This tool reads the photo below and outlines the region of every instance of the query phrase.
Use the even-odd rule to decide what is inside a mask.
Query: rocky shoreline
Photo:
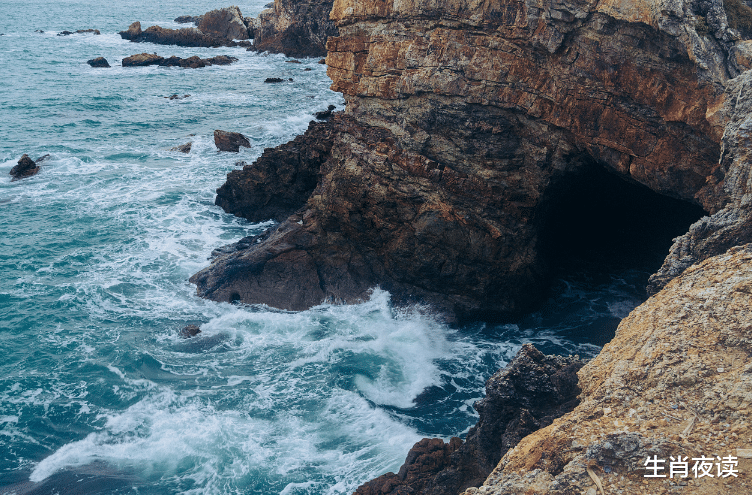
[[[752,471],[749,409],[752,402],[751,346],[752,214],[750,137],[752,41],[745,39],[752,10],[742,3],[731,9],[721,1],[668,0],[544,3],[521,0],[498,5],[426,0],[418,5],[338,0],[330,12],[339,34],[329,38],[327,62],[334,89],[343,93],[348,106],[325,123],[312,124],[304,136],[263,154],[259,161],[229,175],[215,202],[229,212],[257,222],[271,217],[281,223],[265,233],[216,251],[211,265],[191,278],[201,296],[220,301],[266,304],[298,311],[327,300],[354,303],[376,285],[392,292],[396,304],[427,303],[453,320],[509,318],[528,310],[543,294],[554,259],[551,252],[571,234],[598,237],[603,225],[579,225],[568,190],[603,173],[657,194],[702,207],[706,214],[675,240],[661,268],[651,278],[648,289],[653,296],[624,319],[611,343],[579,372],[579,402],[558,410],[559,419],[534,413],[538,403],[519,404],[520,397],[500,395],[520,426],[488,432],[481,402],[481,422],[465,441],[424,440],[415,446],[402,469],[361,486],[359,493],[573,494],[618,493],[730,493],[748,490]],[[716,477],[645,478],[647,457],[711,456],[719,469]],[[738,476],[721,476],[721,456],[735,456]],[[496,450],[480,468],[477,445],[486,442]],[[573,223],[553,230],[551,219]],[[526,348],[519,359],[532,359],[533,351]],[[504,374],[520,368],[517,360]]]

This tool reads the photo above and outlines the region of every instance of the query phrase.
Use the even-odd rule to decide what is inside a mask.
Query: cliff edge
[[[451,317],[507,318],[530,308],[544,292],[551,263],[545,248],[548,221],[565,189],[598,169],[665,195],[702,206],[707,213],[718,214],[729,204],[729,165],[719,165],[731,100],[727,82],[750,65],[746,44],[730,26],[722,2],[664,1],[514,1],[491,3],[421,1],[385,3],[336,0],[331,13],[340,35],[329,39],[327,62],[334,89],[345,94],[346,111],[332,122],[332,139],[315,174],[319,180],[307,199],[297,198],[294,215],[243,251],[222,256],[192,278],[201,296],[217,300],[268,304],[287,309],[304,309],[325,300],[358,301],[376,284],[392,293],[396,302],[424,301]],[[226,192],[236,187],[222,187],[216,202],[229,211],[240,210]],[[251,185],[243,196],[255,196],[257,189]],[[682,271],[672,267],[666,280]],[[283,211],[268,202],[268,210]]]

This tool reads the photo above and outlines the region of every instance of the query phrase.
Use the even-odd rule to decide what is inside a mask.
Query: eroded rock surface
[[[343,93],[348,104],[328,160],[321,168],[321,180],[300,214],[303,224],[283,232],[296,232],[296,243],[286,236],[272,235],[248,249],[263,251],[270,260],[292,247],[306,254],[295,258],[316,271],[321,292],[328,298],[355,302],[376,284],[391,291],[397,301],[422,300],[452,315],[506,318],[527,310],[543,293],[549,266],[540,249],[541,235],[557,186],[595,165],[663,194],[701,205],[712,214],[723,205],[718,186],[725,173],[717,166],[728,116],[726,83],[736,73],[730,57],[741,40],[728,26],[721,3],[653,0],[637,4],[626,0],[569,3],[518,1],[486,3],[424,1],[401,3],[336,1],[331,12],[341,35],[329,39],[327,63],[334,89]],[[246,302],[267,302],[242,298],[242,291],[220,290],[219,277],[214,288],[199,286],[200,293],[213,299],[236,293]],[[294,276],[288,277],[290,292],[299,287]],[[697,31],[699,17],[705,19],[708,29]],[[289,264],[289,272],[305,273],[296,264]]]
[[[330,18],[333,4],[333,0],[275,0],[272,7],[263,11],[258,17],[258,26],[255,33],[254,50],[282,53],[292,57],[319,57],[325,55],[327,38],[339,34],[336,25]]]
[[[440,439],[424,439],[414,444],[398,474],[388,473],[359,487],[355,495],[399,495],[409,493],[417,495],[455,495],[470,486],[480,486],[495,467],[506,451],[528,434],[552,423],[554,419],[572,410],[577,405],[577,371],[585,364],[578,357],[546,356],[529,344],[525,344],[509,365],[492,376],[486,383],[486,397],[474,405],[480,416],[477,424],[469,432],[465,442],[456,437],[446,444]]]
[[[250,46],[250,42],[246,41],[250,36],[237,6],[232,8],[215,10],[201,16],[200,25],[206,32],[197,27],[177,29],[169,29],[156,25],[143,30],[140,22],[133,22],[128,29],[119,33],[122,38],[134,42],[149,42],[159,44],[192,47],[246,46]]]
[[[122,61],[122,67],[137,67],[155,65],[166,67],[201,68],[213,65],[229,65],[238,60],[237,58],[223,55],[213,57],[205,59],[195,56],[189,57],[184,59],[176,56],[166,57],[162,57],[156,54],[141,53],[124,58]]]
[[[98,58],[91,59],[87,61],[87,64],[94,68],[109,68],[110,66],[107,60],[103,57],[96,57]]]
[[[589,466],[609,493],[675,493],[711,495],[749,493],[752,489],[752,459],[739,456],[738,450],[752,449],[752,365],[748,359],[752,350],[752,245],[747,244],[706,260],[687,269],[622,321],[613,340],[579,372],[580,405],[548,427],[526,437],[503,457],[480,491],[468,490],[464,494],[484,493],[490,495],[597,493],[596,485],[587,471]],[[657,474],[667,474],[670,457],[689,457],[690,468],[696,463],[690,459],[705,456],[713,457],[712,477],[697,478],[690,473],[686,479],[665,479],[645,478],[647,457],[665,459],[664,469]],[[738,456],[738,476],[717,477],[716,456]]]

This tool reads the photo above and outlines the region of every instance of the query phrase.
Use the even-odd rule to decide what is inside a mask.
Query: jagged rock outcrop
[[[238,7],[232,7],[214,10],[193,19],[198,22],[198,27],[177,29],[178,30],[169,29],[156,25],[143,30],[139,21],[132,23],[127,30],[119,33],[122,38],[134,42],[148,42],[166,45],[175,45],[189,47],[251,46],[249,39],[251,35]]]
[[[332,124],[312,122],[306,132],[292,141],[275,148],[265,149],[262,155],[251,165],[243,163],[243,169],[230,172],[224,185],[217,190],[216,204],[234,215],[245,218],[252,222],[258,222],[270,219],[282,221],[304,205],[316,186],[321,165],[328,159],[336,127]]]
[[[267,51],[275,53],[282,53],[291,57],[320,57],[326,55],[326,38],[339,35],[335,24],[330,18],[333,4],[333,0],[275,0],[272,8],[262,11],[258,19],[258,25],[255,31],[254,49],[260,51]]]
[[[456,437],[446,444],[440,439],[423,439],[413,446],[398,474],[388,473],[359,487],[355,495],[401,495],[406,493],[432,495],[455,495],[470,486],[480,486],[495,467],[507,450],[515,446],[520,439],[541,428],[550,425],[555,419],[572,410],[577,404],[577,371],[585,364],[578,357],[545,356],[530,344],[525,344],[508,366],[492,376],[486,383],[486,397],[474,405],[480,416],[478,422],[469,432],[465,442]]]
[[[609,494],[674,493],[713,495],[748,493],[752,488],[748,473],[752,472],[752,367],[749,358],[752,348],[752,245],[747,244],[706,260],[687,269],[622,321],[613,340],[579,372],[580,405],[551,425],[528,436],[506,454],[480,490],[469,489],[464,494],[517,495],[598,493],[591,471]],[[668,479],[671,457],[688,457],[687,478]],[[738,457],[737,475],[720,477],[716,467],[727,456]],[[691,470],[701,456],[710,456],[710,476],[699,478]],[[646,459],[655,457],[665,460],[660,471],[646,470]],[[646,474],[666,475],[666,478],[645,478]]]
[[[33,176],[39,172],[41,168],[25,153],[18,161],[16,165],[11,169],[9,173],[11,176],[13,181]],[[38,160],[42,161],[46,156]]]
[[[166,67],[199,68],[215,65],[229,65],[238,60],[237,58],[223,55],[213,57],[205,59],[195,56],[189,57],[184,59],[179,57],[173,56],[165,58],[154,54],[142,53],[127,57],[122,60],[122,67],[137,67],[155,65]]]
[[[246,270],[238,252],[212,265],[226,274],[231,265],[251,279],[199,276],[199,294],[221,300],[232,295],[246,302],[267,302],[260,293],[247,298],[239,285],[222,287],[226,283],[254,286],[265,262],[288,259],[287,293],[299,290],[301,278],[315,272],[319,295],[339,301],[357,301],[375,284],[392,292],[396,301],[422,300],[451,315],[504,318],[527,310],[543,293],[549,266],[540,246],[549,208],[565,182],[597,165],[659,193],[702,205],[710,214],[720,210],[718,184],[726,181],[718,160],[727,119],[725,86],[743,57],[732,57],[743,43],[729,26],[720,1],[706,2],[655,0],[637,4],[628,0],[557,2],[512,1],[501,3],[440,2],[433,0],[393,4],[373,1],[336,0],[331,13],[341,35],[329,39],[327,63],[334,89],[343,93],[348,104],[317,187],[296,220],[249,248],[255,268]],[[696,30],[701,17],[708,28]]]

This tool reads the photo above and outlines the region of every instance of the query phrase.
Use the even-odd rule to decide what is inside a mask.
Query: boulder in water
[[[27,154],[24,154],[14,167],[11,169],[10,174],[13,177],[12,180],[13,181],[33,176],[34,175],[39,172],[40,168]]]
[[[122,67],[138,67],[143,66],[154,65],[164,60],[164,58],[155,54],[142,53],[140,54],[133,55],[122,60]]]
[[[251,144],[245,136],[239,133],[219,130],[214,130],[214,138],[215,144],[219,151],[239,152],[240,146],[250,148]]]
[[[87,61],[87,64],[94,68],[109,68],[110,66],[107,60],[103,57],[98,57]]]
[[[272,77],[265,79],[264,83],[280,83],[284,81],[285,80],[281,78]]]
[[[236,5],[231,7],[225,8],[210,11],[203,15],[201,20],[197,25],[199,30],[206,35],[227,40],[245,40],[249,39],[248,29],[245,23],[239,8]]]
[[[190,338],[195,336],[201,333],[200,327],[196,325],[186,325],[178,334],[183,338]]]
[[[192,143],[190,142],[185,144],[171,148],[170,151],[175,151],[185,153],[190,153],[192,147]]]

